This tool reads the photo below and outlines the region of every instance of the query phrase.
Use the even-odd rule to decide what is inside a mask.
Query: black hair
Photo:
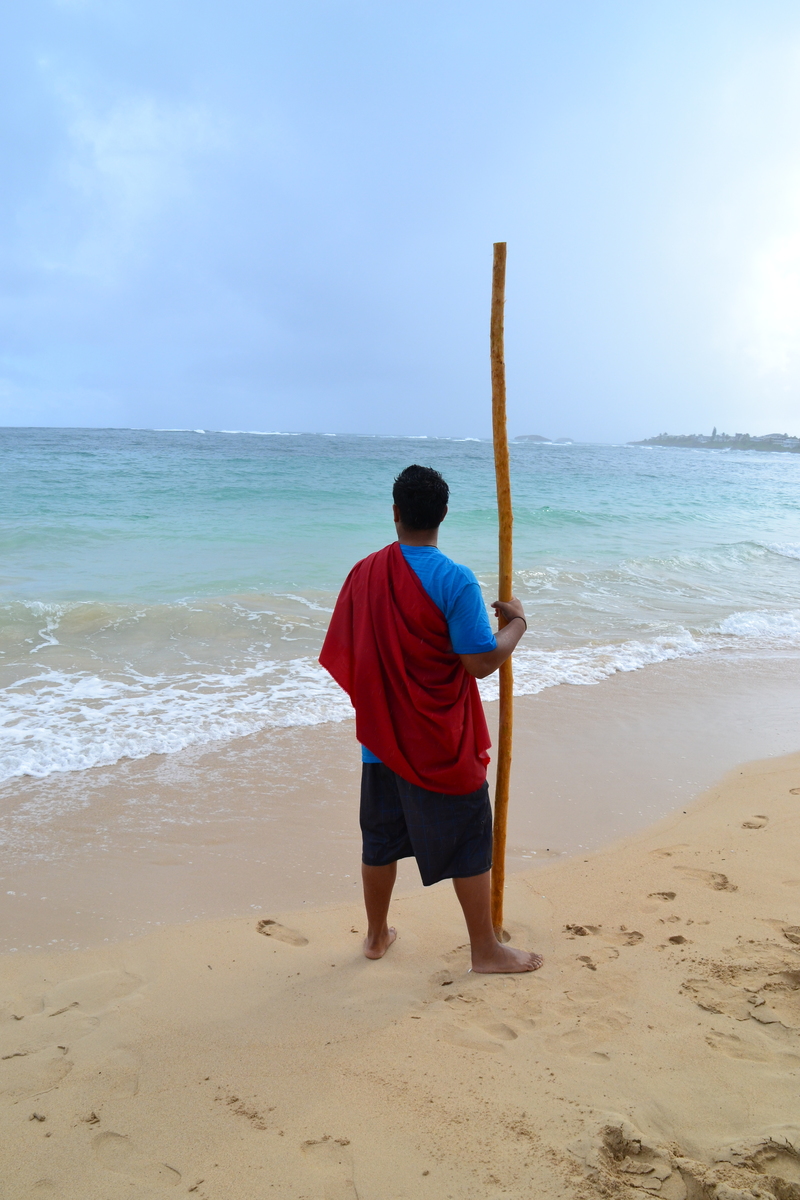
[[[431,468],[413,464],[404,469],[395,479],[393,489],[393,499],[399,510],[401,523],[409,530],[423,530],[437,528],[444,518],[449,498],[449,487],[440,473]]]

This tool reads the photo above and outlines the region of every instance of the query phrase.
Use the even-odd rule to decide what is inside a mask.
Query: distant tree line
[[[710,435],[700,434],[691,434],[671,435],[665,432],[650,438],[629,443],[633,445],[648,445],[673,446],[689,448],[730,448],[780,452],[800,453],[800,437],[777,433],[758,436],[752,436],[747,433],[736,433],[732,435],[718,432],[715,427]]]

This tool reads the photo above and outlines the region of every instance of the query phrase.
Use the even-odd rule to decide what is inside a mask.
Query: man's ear
[[[399,508],[397,504],[392,504],[393,515],[393,519],[396,525],[400,523],[400,515]]]
[[[444,512],[442,519],[442,521],[444,520],[448,512],[448,506],[446,506]]]

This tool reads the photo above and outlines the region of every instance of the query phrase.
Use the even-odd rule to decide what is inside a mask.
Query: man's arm
[[[467,672],[478,679],[486,678],[500,667],[511,655],[527,627],[521,602],[515,598],[508,602],[495,601],[492,605],[496,613],[504,616],[507,623],[496,635],[496,649],[476,654],[463,654],[459,656]]]

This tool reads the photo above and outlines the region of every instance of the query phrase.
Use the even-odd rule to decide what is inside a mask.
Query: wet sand
[[[85,771],[15,782],[0,789],[0,824],[6,845],[0,879],[0,949],[92,946],[139,934],[163,924],[346,902],[358,894],[360,843],[357,819],[359,764],[352,723],[273,731],[237,741]],[[684,808],[694,796],[737,762],[795,751],[800,741],[800,658],[778,654],[774,658],[681,660],[613,677],[596,686],[560,686],[516,701],[516,728],[508,855],[509,872],[597,849]],[[399,892],[407,895],[421,888],[415,866],[409,861],[401,868]]]

